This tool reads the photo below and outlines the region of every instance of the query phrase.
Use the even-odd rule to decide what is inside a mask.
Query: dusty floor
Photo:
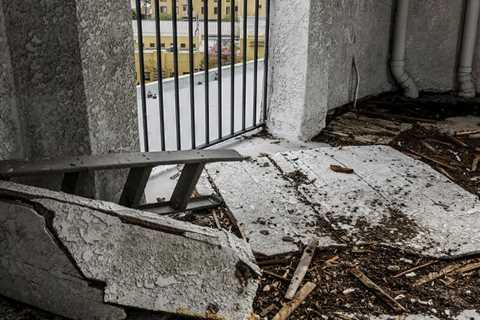
[[[384,247],[373,243],[367,246],[320,251],[316,253],[304,280],[317,282],[317,287],[290,319],[359,319],[373,315],[394,314],[391,306],[365,286],[350,272],[355,266],[398,301],[409,313],[432,315],[441,319],[451,319],[463,310],[480,310],[480,267],[466,272],[453,272],[414,288],[415,282],[427,275],[453,265],[459,267],[479,262],[478,256],[450,261],[439,261]],[[460,101],[449,95],[423,95],[419,100],[413,101],[387,94],[360,102],[356,111],[347,106],[331,116],[327,129],[314,140],[336,146],[348,145],[386,144],[427,163],[472,193],[480,195],[480,173],[477,169],[480,153],[479,123],[473,123],[473,127],[451,131],[445,128],[445,122],[449,117],[480,116],[480,103],[476,101]],[[256,313],[271,319],[285,301],[283,297],[299,259],[301,252],[292,255],[266,259],[258,258],[259,265],[267,271],[262,278],[254,308]],[[0,297],[0,319],[13,320],[35,319],[39,320],[62,319]],[[230,230],[238,235],[238,231],[233,225],[225,208],[213,212],[179,216],[175,218],[201,225]],[[404,273],[415,268],[419,270]]]

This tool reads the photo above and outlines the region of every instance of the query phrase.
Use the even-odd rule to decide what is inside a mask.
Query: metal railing
[[[230,45],[225,47],[222,43],[226,36],[222,32],[222,26],[226,25],[222,15],[222,0],[216,1],[216,56],[216,65],[211,65],[211,50],[209,42],[209,0],[203,0],[203,63],[201,72],[196,72],[194,62],[194,51],[202,47],[197,42],[195,50],[194,37],[200,25],[197,17],[195,31],[194,24],[193,0],[187,0],[188,50],[188,75],[179,76],[178,17],[178,0],[167,0],[171,6],[171,32],[172,46],[169,51],[173,53],[173,95],[165,92],[166,88],[171,88],[170,80],[165,79],[162,70],[162,32],[161,13],[159,0],[150,0],[154,10],[153,16],[155,23],[155,43],[157,83],[147,84],[145,74],[145,54],[142,7],[143,0],[135,0],[138,57],[140,130],[144,132],[142,144],[145,151],[160,150],[175,150],[202,149],[225,141],[248,132],[265,126],[267,111],[269,21],[270,9],[270,0],[265,0],[264,54],[263,61],[259,58],[259,0],[254,0],[254,17],[248,17],[248,0],[243,0],[242,16],[241,22],[237,13],[239,0],[230,0],[229,35]],[[247,61],[248,18],[253,18],[253,81],[250,73],[252,61]],[[238,56],[236,42],[237,36],[241,39],[242,58],[240,63],[235,63]],[[223,49],[229,49],[227,65],[222,64]],[[259,63],[263,63],[263,78],[259,79]],[[151,89],[158,92],[155,99],[149,99]],[[186,89],[188,76],[188,94],[180,93],[180,82],[182,89]],[[241,79],[235,79],[239,68],[241,72]],[[236,34],[237,21],[242,30]],[[241,99],[236,99],[236,95],[241,95]],[[150,90],[147,96],[147,85]],[[188,95],[188,106],[185,101]],[[158,112],[154,117],[149,115]]]

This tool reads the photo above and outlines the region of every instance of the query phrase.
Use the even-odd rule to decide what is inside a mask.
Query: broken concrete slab
[[[326,247],[339,244],[334,240],[326,236],[327,230],[324,223],[313,207],[300,197],[294,185],[283,175],[269,158],[261,156],[249,161],[228,165],[220,164],[214,164],[207,166],[207,171],[233,215],[239,228],[248,240],[254,252],[268,256],[286,253],[299,250],[298,242],[307,243],[310,238],[318,238],[320,247]]]
[[[7,203],[14,200],[19,208],[30,208],[29,215],[37,214],[37,219],[44,220],[44,229],[40,231],[53,237],[56,250],[61,249],[64,256],[69,257],[77,273],[78,281],[84,284],[94,283],[99,289],[106,306],[114,305],[122,311],[132,308],[204,317],[208,316],[229,319],[246,319],[250,313],[257,286],[254,276],[259,270],[255,264],[250,247],[245,242],[226,232],[216,231],[169,219],[146,212],[129,209],[110,203],[90,200],[37,188],[29,187],[7,182],[0,182],[0,203]],[[43,306],[43,301],[26,301],[12,295],[13,297],[63,315],[61,309],[57,309],[55,304]],[[9,256],[14,260],[18,258],[13,248],[1,246],[0,256]],[[0,289],[2,294],[9,296],[9,289],[2,285]],[[60,299],[52,290],[51,300]],[[78,314],[72,318],[91,319]],[[6,210],[0,210],[1,218],[7,215]],[[37,268],[36,259],[31,264],[31,268]],[[29,253],[28,246],[24,245],[25,251]],[[110,317],[117,320],[122,317]],[[14,224],[17,218],[13,216]],[[23,235],[18,240],[22,241]]]
[[[243,226],[249,236],[253,250],[269,254],[284,252],[291,248],[281,240],[285,236],[294,235],[294,239],[303,239],[319,232],[319,236],[354,243],[376,242],[434,257],[456,257],[480,252],[480,202],[476,196],[466,191],[424,163],[409,157],[387,146],[363,146],[359,147],[328,148],[279,153],[267,158],[258,158],[250,162],[226,166],[215,164],[206,168],[233,214]],[[329,165],[339,165],[354,169],[354,174],[345,174],[332,171]],[[333,245],[335,241],[329,240],[324,245]]]

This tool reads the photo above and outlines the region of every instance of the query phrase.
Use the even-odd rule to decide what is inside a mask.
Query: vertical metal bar
[[[217,11],[217,64],[218,74],[217,78],[218,82],[218,137],[220,140],[222,137],[222,29],[222,0],[218,0]]]
[[[257,93],[258,73],[258,69],[257,71],[258,63],[258,39],[259,17],[259,0],[255,0],[255,15],[254,34],[255,38],[254,43],[254,77],[253,100],[253,125],[257,125]]]
[[[269,48],[270,26],[270,0],[265,0],[266,4],[266,20],[264,40],[264,46],[265,50],[264,57],[264,68],[263,91],[263,123],[266,123],[267,119],[267,105],[268,101],[267,97],[268,89],[268,78],[269,56]]]
[[[231,94],[230,105],[231,109],[230,114],[231,112],[230,123],[231,130],[230,132],[233,136],[235,128],[235,16],[235,0],[231,0],[231,8],[230,13],[231,17],[230,22],[230,33],[231,41],[230,45],[231,73]]]
[[[156,49],[157,69],[158,91],[160,123],[161,129],[160,127],[161,141],[161,150],[166,151],[165,136],[164,106],[163,85],[163,78],[161,54],[161,38],[160,21],[159,0],[155,0],[155,19],[156,41]]]
[[[178,73],[179,69],[178,62],[178,41],[177,37],[178,33],[177,28],[177,0],[172,0],[172,14],[173,20],[172,18],[173,36],[173,46],[174,54],[173,58],[174,64],[174,77],[175,103],[176,125],[176,130],[177,150],[181,150],[180,114],[179,95],[179,77]]]
[[[195,116],[194,81],[194,65],[193,42],[193,7],[192,0],[188,0],[188,28],[189,50],[189,62],[190,84],[190,111],[191,115],[190,119],[191,123],[191,143],[192,149],[196,149],[196,137],[195,120]]]
[[[138,55],[139,59],[139,66],[141,93],[142,114],[143,128],[143,135],[145,148],[145,152],[149,151],[148,125],[147,116],[146,96],[145,79],[144,53],[143,36],[142,20],[141,9],[141,0],[136,0],[136,7],[137,29]]]
[[[204,0],[204,7],[203,5],[204,12],[203,16],[204,22],[204,56],[205,78],[205,130],[206,144],[210,144],[210,124],[209,101],[209,57],[208,28],[208,21],[209,17],[208,6],[208,0]]]
[[[247,67],[247,39],[248,35],[247,30],[248,26],[247,25],[248,0],[243,0],[243,60],[242,91],[242,130],[246,130],[246,87]]]

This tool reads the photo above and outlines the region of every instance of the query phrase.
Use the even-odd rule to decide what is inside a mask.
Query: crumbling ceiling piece
[[[207,167],[208,171],[235,218],[241,223],[254,251],[258,251],[267,255],[290,251],[292,247],[284,241],[287,237],[302,240],[315,236],[321,239],[319,247],[331,245],[334,239],[350,244],[376,242],[434,257],[452,257],[480,253],[480,202],[476,196],[466,191],[424,163],[409,157],[387,146],[354,146],[339,148],[330,147],[301,151],[280,153],[272,156],[257,158],[249,162],[228,165],[216,164]],[[335,172],[329,168],[332,164],[354,169],[353,174]]]
[[[7,182],[0,182],[0,219],[3,230],[0,243],[0,293],[58,314],[77,319],[124,319],[130,308],[198,316],[210,316],[216,319],[245,319],[249,316],[257,287],[255,275],[260,270],[253,262],[253,255],[247,243],[226,232],[213,230],[143,212],[125,208],[111,203],[97,201]],[[82,308],[90,302],[94,302],[90,308]]]

